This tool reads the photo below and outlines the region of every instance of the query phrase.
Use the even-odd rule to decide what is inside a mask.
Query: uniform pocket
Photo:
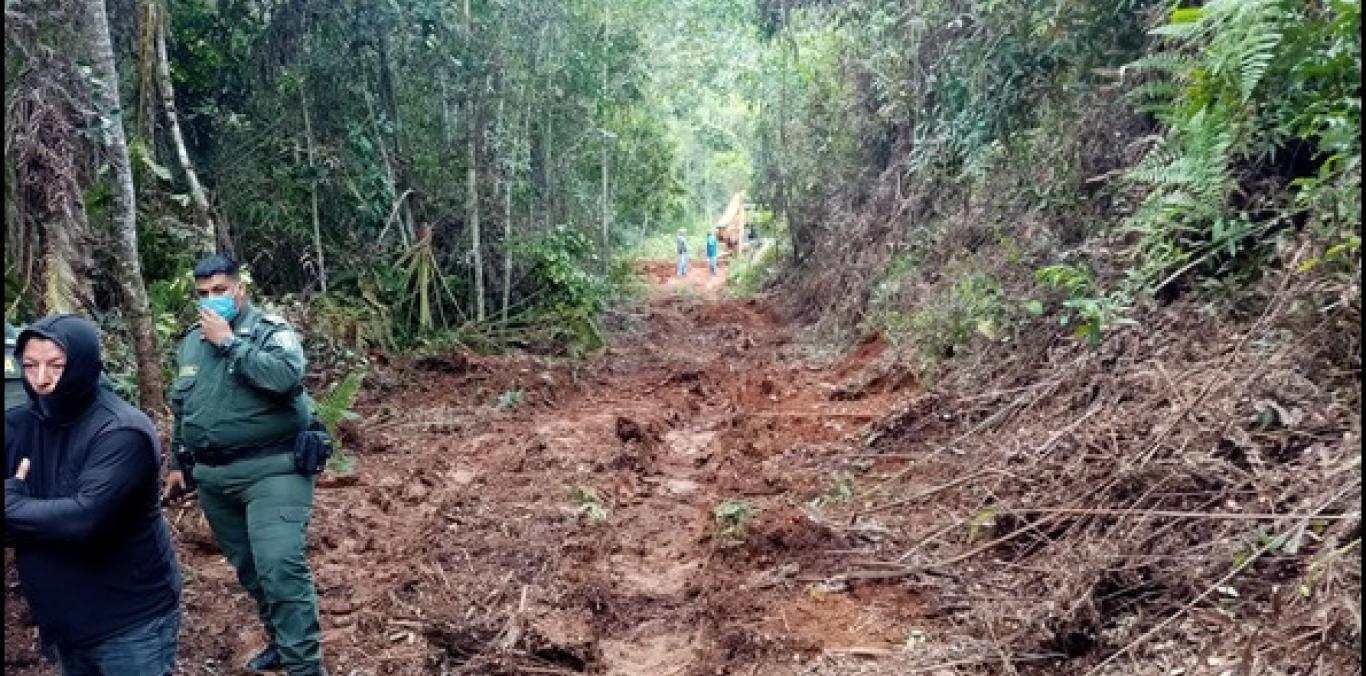
[[[182,376],[175,379],[172,386],[171,397],[173,401],[183,402],[196,383],[197,378],[193,376],[187,377]]]
[[[280,508],[280,515],[282,520],[291,523],[304,523],[309,519],[311,508],[304,506],[288,506]]]

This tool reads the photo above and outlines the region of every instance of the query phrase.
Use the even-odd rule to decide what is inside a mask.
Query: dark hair
[[[193,268],[193,276],[196,280],[208,278],[218,274],[224,274],[232,278],[237,278],[240,267],[238,263],[225,256],[214,254],[202,258]]]

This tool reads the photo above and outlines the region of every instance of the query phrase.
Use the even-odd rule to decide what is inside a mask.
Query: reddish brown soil
[[[885,344],[866,342],[839,363],[816,366],[804,358],[788,324],[762,301],[727,299],[721,279],[708,276],[705,261],[678,281],[669,262],[645,266],[653,297],[608,319],[612,346],[586,363],[555,362],[535,357],[455,355],[386,367],[370,375],[358,409],[364,420],[347,431],[357,470],[352,478],[323,475],[310,532],[310,555],[320,597],[328,666],[334,674],[592,674],[624,676],[727,674],[794,674],[825,652],[872,651],[904,643],[909,627],[928,613],[913,587],[890,581],[833,581],[861,536],[810,504],[830,491],[835,472],[851,460],[858,435],[912,385],[874,367]],[[196,504],[169,509],[186,578],[181,664],[185,674],[233,674],[263,644],[253,610],[221,556]],[[35,666],[31,636],[12,577],[8,577],[5,672],[18,674],[54,673]],[[746,501],[758,511],[735,535],[723,535],[713,512],[723,500]],[[595,523],[571,491],[579,485],[599,494],[607,519]],[[518,389],[525,393],[523,404],[509,411],[495,407],[500,394]]]

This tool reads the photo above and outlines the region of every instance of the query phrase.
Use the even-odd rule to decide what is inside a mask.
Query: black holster
[[[306,475],[321,474],[333,452],[333,444],[332,439],[321,422],[315,418],[307,429],[299,433],[296,437],[293,451],[295,468],[299,473]]]
[[[186,492],[194,491],[197,487],[193,477],[193,469],[195,464],[195,460],[192,452],[182,446],[173,451],[176,460],[180,470],[183,474]]]

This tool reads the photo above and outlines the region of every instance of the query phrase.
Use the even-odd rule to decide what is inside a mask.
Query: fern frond
[[[1179,76],[1189,71],[1196,63],[1192,57],[1184,54],[1172,51],[1165,51],[1146,55],[1125,65],[1124,68],[1139,71],[1164,73]]]
[[[1244,103],[1248,101],[1272,65],[1291,15],[1284,6],[1284,0],[1212,0],[1206,7],[1204,23],[1208,24],[1210,31],[1207,53],[1213,72],[1235,83]]]
[[[1175,82],[1167,81],[1151,81],[1140,84],[1125,92],[1125,96],[1132,101],[1140,104],[1144,103],[1161,102],[1168,103],[1178,98],[1183,91],[1183,87]]]
[[[318,416],[331,433],[335,436],[336,426],[344,419],[353,415],[350,409],[354,404],[359,393],[364,377],[361,372],[354,372],[349,374],[339,383],[334,386],[326,395],[315,401],[315,405]]]
[[[1239,74],[1239,82],[1244,103],[1248,101],[1268,70],[1275,56],[1282,37],[1281,32],[1268,32],[1253,37],[1246,46],[1245,51],[1241,54]]]

